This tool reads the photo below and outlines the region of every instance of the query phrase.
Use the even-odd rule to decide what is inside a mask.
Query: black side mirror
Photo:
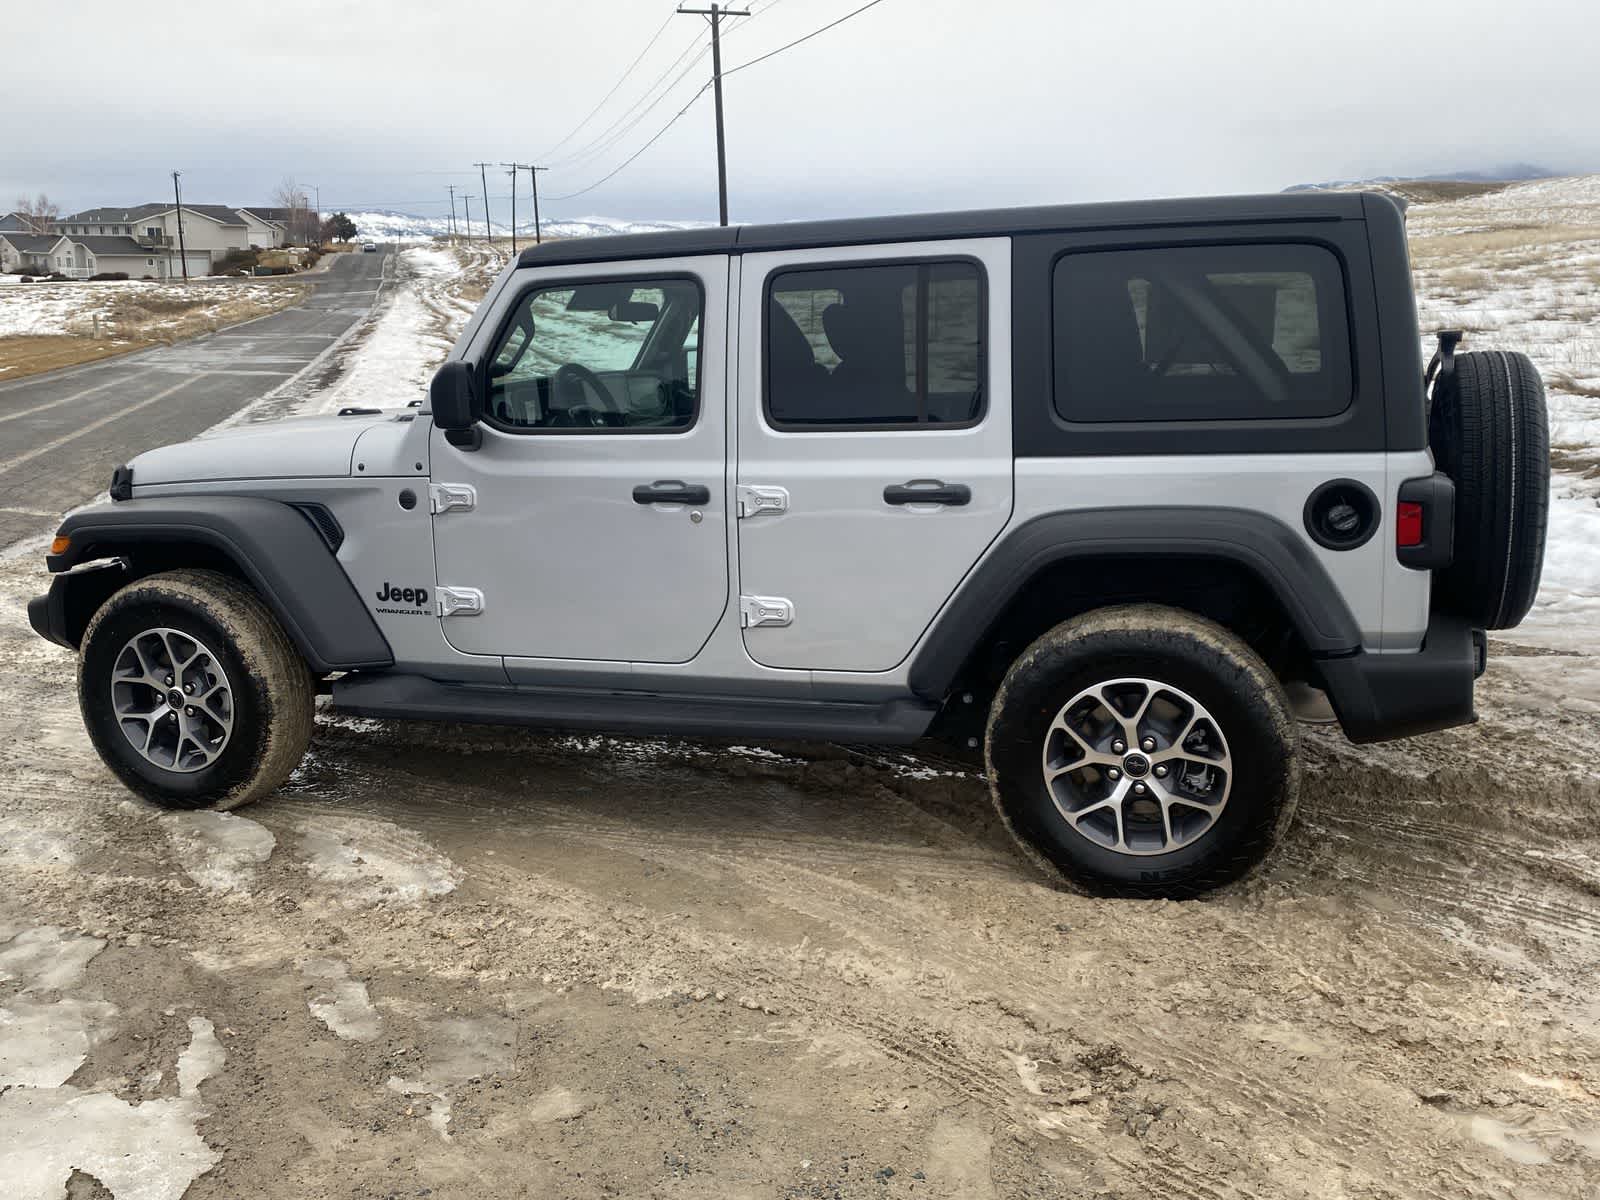
[[[442,364],[430,384],[430,403],[434,423],[445,432],[447,441],[461,449],[474,450],[481,444],[482,436],[477,426],[483,414],[482,398],[478,393],[473,365],[460,359]]]

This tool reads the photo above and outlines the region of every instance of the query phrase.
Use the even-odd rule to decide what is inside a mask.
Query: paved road
[[[274,389],[310,363],[367,312],[375,300],[388,252],[341,254],[327,272],[307,277],[316,287],[305,303],[220,333],[0,386],[0,546],[45,530],[63,512],[105,490],[113,467],[144,450],[188,439]]]

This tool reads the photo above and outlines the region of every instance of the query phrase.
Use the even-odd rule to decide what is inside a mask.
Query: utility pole
[[[492,229],[489,212],[489,198],[486,180],[486,168],[488,164],[484,162],[477,162],[473,164],[480,168],[480,179],[483,189],[483,198],[486,244],[492,245]]]
[[[180,247],[180,256],[183,278],[187,281],[189,277],[188,272],[182,213],[181,196],[179,181],[181,172],[172,171],[174,186],[175,201]]]
[[[513,255],[517,254],[516,231],[516,182],[517,174],[520,165],[514,162],[499,164],[507,168],[511,181],[511,247]]]
[[[466,228],[465,237],[469,243],[471,239],[470,226],[470,194],[464,194],[463,199],[465,207],[465,222]]]
[[[550,170],[548,167],[543,167],[528,165],[532,190],[532,195],[534,215],[536,244],[541,244],[542,240],[537,189],[537,172]]]
[[[448,185],[448,189],[450,196],[450,217],[449,230],[451,239],[453,243],[456,237],[456,215],[454,191],[455,185]]]
[[[728,209],[720,43],[720,18],[728,16],[750,16],[749,11],[721,8],[713,2],[708,9],[678,7],[677,13],[707,16],[710,23],[713,58],[713,77],[715,108],[720,225],[728,226]]]

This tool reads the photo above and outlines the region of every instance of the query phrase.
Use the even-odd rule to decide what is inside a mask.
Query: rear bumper
[[[1392,740],[1466,724],[1477,719],[1473,706],[1474,681],[1486,667],[1485,631],[1475,629],[1461,619],[1436,613],[1431,617],[1422,649],[1410,654],[1376,654],[1365,652],[1318,661],[1330,701],[1348,738],[1356,744]]]

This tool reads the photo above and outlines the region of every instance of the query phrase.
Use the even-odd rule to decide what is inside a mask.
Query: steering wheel
[[[585,387],[602,399],[608,410],[616,411],[616,404],[614,398],[605,384],[594,372],[576,363],[566,363],[557,369],[552,380],[552,389],[558,397],[565,392],[574,391],[581,398]],[[565,406],[566,420],[556,422],[573,425],[587,424],[598,426],[607,424],[605,413],[588,404],[579,403]]]

